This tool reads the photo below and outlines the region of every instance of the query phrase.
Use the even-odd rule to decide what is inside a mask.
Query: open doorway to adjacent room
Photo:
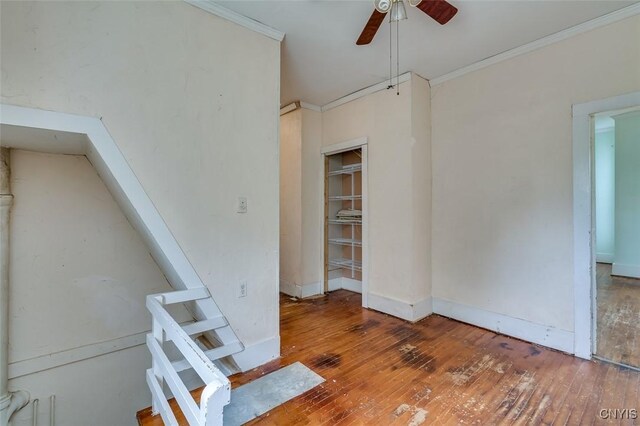
[[[600,359],[640,369],[640,107],[629,109],[600,113],[594,115],[593,162],[593,198],[595,222],[595,263],[596,303],[594,356]]]

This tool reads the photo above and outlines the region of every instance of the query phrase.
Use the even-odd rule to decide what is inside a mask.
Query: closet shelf
[[[327,241],[332,244],[346,246],[352,246],[361,247],[362,245],[362,241],[352,239],[344,238],[334,238]]]
[[[345,225],[343,224],[352,225],[362,225],[362,221],[360,220],[344,220],[330,219],[329,218],[328,223],[332,225]]]
[[[342,195],[338,196],[330,196],[328,197],[329,201],[347,201],[360,200],[362,199],[362,195]]]
[[[328,263],[331,266],[342,268],[355,270],[360,271],[362,270],[362,262],[354,260],[343,258],[338,258],[336,259],[330,259]]]
[[[328,172],[328,176],[335,176],[340,175],[351,174],[362,171],[362,166],[361,162],[356,164],[352,164],[345,166],[342,169],[338,170],[330,171]]]

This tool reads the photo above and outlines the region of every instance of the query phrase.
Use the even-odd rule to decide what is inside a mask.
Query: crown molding
[[[184,2],[217,16],[237,24],[253,31],[261,34],[280,42],[284,39],[285,33],[233,11],[218,4],[211,0],[183,0]]]
[[[298,102],[294,102],[280,108],[280,116],[281,116],[296,110],[300,108],[300,103]]]
[[[317,105],[311,104],[306,102],[300,101],[300,107],[303,108],[318,112],[320,112],[322,111],[322,107]]]
[[[536,50],[566,39],[607,25],[640,14],[640,2],[632,5],[561,31],[515,48],[498,54],[430,80],[431,87],[453,79],[498,63]]]
[[[301,101],[297,101],[289,104],[285,106],[280,108],[280,114],[281,116],[298,109],[302,108],[318,112],[322,112],[322,108],[320,106],[308,103]]]
[[[368,95],[379,91],[389,89],[389,80],[384,81],[357,91],[324,105],[321,107],[321,111],[324,112],[344,104],[363,97]],[[398,77],[398,81],[400,84],[409,81],[411,78],[411,72],[406,72]]]

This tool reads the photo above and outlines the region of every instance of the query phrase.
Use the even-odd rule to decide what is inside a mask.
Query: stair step
[[[170,292],[162,294],[162,301],[161,303],[165,305],[172,304],[182,303],[210,298],[211,296],[207,288],[204,287],[190,289]]]
[[[207,357],[211,360],[216,360],[242,351],[244,347],[240,341],[235,341],[230,343],[204,352]],[[190,364],[187,360],[183,359],[172,363],[173,366],[177,372],[185,371],[192,368]]]
[[[182,327],[185,332],[190,336],[208,331],[213,330],[227,326],[228,322],[224,316],[216,317],[196,322],[186,325]]]

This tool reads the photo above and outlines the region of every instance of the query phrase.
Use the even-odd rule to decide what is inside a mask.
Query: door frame
[[[574,317],[574,354],[580,358],[591,359],[596,349],[597,290],[596,286],[595,253],[595,229],[594,164],[594,114],[628,108],[640,105],[640,90],[618,96],[572,105],[573,127],[573,251]]]
[[[368,308],[369,278],[369,217],[368,188],[368,139],[366,136],[359,138],[345,141],[325,146],[321,148],[321,170],[325,171],[325,161],[328,156],[360,148],[362,157],[362,206],[363,210],[362,223],[362,306]],[[322,246],[323,284],[325,279],[324,272],[324,267],[326,264],[326,251],[324,248],[327,232],[325,216],[325,179],[323,176],[322,183],[321,198],[323,239]]]

